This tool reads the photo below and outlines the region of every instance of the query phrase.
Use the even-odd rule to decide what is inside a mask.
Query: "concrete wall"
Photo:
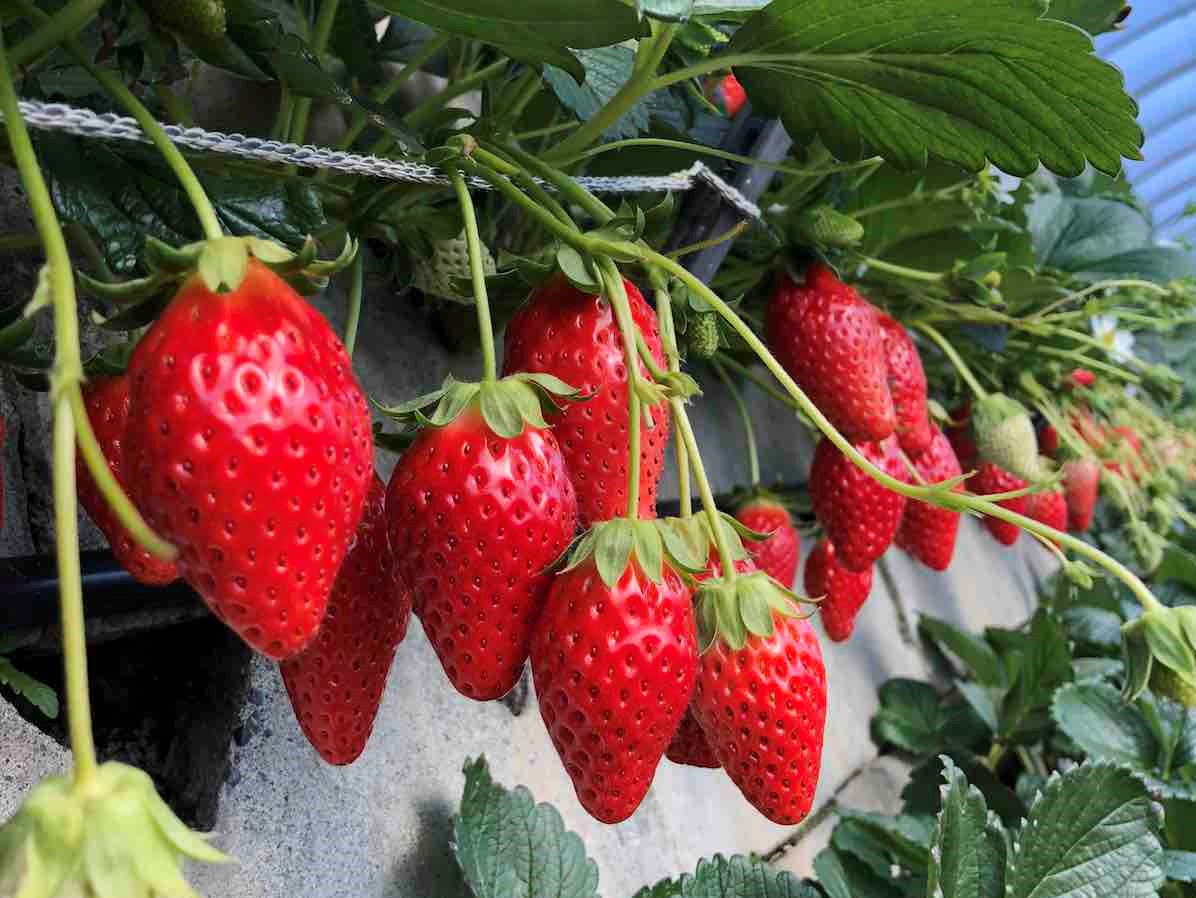
[[[231,748],[233,759],[216,830],[217,844],[239,861],[233,866],[198,870],[194,880],[202,893],[223,898],[432,898],[464,894],[448,848],[450,821],[464,782],[459,770],[467,757],[485,753],[499,782],[527,785],[539,800],[556,804],[569,827],[580,833],[601,868],[601,892],[607,896],[631,895],[640,885],[692,868],[699,857],[717,852],[774,853],[779,864],[804,874],[830,828],[824,825],[809,832],[770,824],[749,807],[722,773],[662,764],[649,796],[633,818],[618,826],[600,826],[580,810],[531,699],[520,717],[501,703],[475,704],[452,691],[416,620],[400,649],[373,740],[361,760],[347,770],[324,767],[296,727],[275,665],[256,660],[242,726]],[[997,545],[975,521],[964,521],[954,568],[943,576],[917,566],[895,550],[890,552],[852,640],[843,646],[823,641],[830,686],[828,729],[817,802],[821,805],[850,782],[849,800],[869,805],[890,794],[900,775],[891,763],[873,764],[876,752],[867,732],[879,684],[891,676],[927,677],[927,661],[909,636],[919,613],[930,613],[970,627],[1019,624],[1031,610],[1035,584],[1051,568],[1046,552],[1026,538],[1012,552]],[[436,385],[450,369],[462,377],[477,373],[477,361],[443,352],[426,320],[384,287],[369,289],[356,361],[366,388],[383,401],[403,399]],[[52,546],[43,508],[47,501],[45,401],[5,379],[0,404],[16,435],[5,454],[9,517],[0,554],[12,555]],[[19,717],[0,699],[0,818],[11,812],[36,779],[68,765],[67,753]],[[747,478],[733,406],[718,389],[707,383],[708,394],[695,405],[695,425],[716,490],[730,490]],[[770,422],[760,433],[765,479],[802,480],[811,452],[807,436],[779,405],[753,391],[757,420]],[[339,295],[321,304],[338,328],[343,320]],[[387,475],[394,458],[379,454],[379,468]],[[676,496],[671,472],[663,494]]]

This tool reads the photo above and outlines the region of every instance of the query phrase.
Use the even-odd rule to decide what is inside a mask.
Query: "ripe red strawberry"
[[[952,411],[951,417],[956,423],[943,429],[944,435],[948,438],[963,471],[971,471],[976,469],[979,463],[977,446],[971,431],[971,403],[966,403]]]
[[[767,497],[757,497],[742,505],[735,513],[735,518],[746,527],[757,532],[772,533],[763,541],[744,540],[744,544],[756,567],[771,576],[786,588],[792,587],[796,578],[800,549],[800,538],[786,509],[779,502]]]
[[[732,118],[736,116],[745,104],[747,100],[746,92],[734,74],[730,73],[722,78],[720,86],[724,107],[727,117]]]
[[[906,502],[905,497],[881,485],[854,465],[825,437],[817,447],[810,472],[809,489],[815,513],[836,548],[841,563],[850,570],[864,571],[883,555],[895,537]],[[910,478],[895,439],[891,437],[878,443],[859,442],[856,447],[867,459],[893,477],[908,483]]]
[[[768,606],[744,613],[743,605],[751,593],[741,588],[732,595],[718,594],[719,581],[710,581],[702,587],[698,602],[733,602],[739,607],[725,607],[727,614],[741,613],[743,628],[737,636],[718,632],[710,648],[703,653],[693,701],[693,711],[716,757],[748,801],[770,820],[779,824],[795,824],[807,815],[812,805],[819,775],[826,714],[826,677],[820,647],[809,621]],[[698,617],[708,619],[715,617],[703,606]],[[759,633],[758,612],[769,627]]]
[[[1101,466],[1095,459],[1085,458],[1068,461],[1064,467],[1064,491],[1068,512],[1068,529],[1077,532],[1086,532],[1091,526],[1097,501],[1099,497],[1100,474]]]
[[[908,333],[899,323],[882,311],[877,314],[883,338],[887,362],[888,384],[895,411],[896,433],[901,448],[909,454],[923,451],[931,444],[932,434],[928,408],[926,378],[918,350]]]
[[[912,500],[907,503],[896,538],[896,544],[932,569],[942,571],[948,568],[952,559],[960,521],[960,513],[929,504],[920,500]],[[910,459],[922,480],[929,486],[958,476],[963,472],[951,444],[943,433],[935,428],[930,446],[923,452],[910,455]],[[962,492],[962,485],[955,489]]]
[[[599,297],[578,291],[559,275],[534,292],[507,326],[504,357],[504,372],[541,372],[551,374],[592,398],[569,406],[553,422],[575,490],[583,526],[625,514],[627,498],[628,380],[621,338],[609,304]],[[667,403],[650,407],[655,427],[642,430],[639,505],[640,518],[654,517],[658,483],[662,472],[670,422]],[[664,364],[656,315],[631,281],[624,281],[633,317],[657,363]],[[644,377],[651,379],[641,366]]]
[[[395,654],[405,635],[411,611],[411,596],[399,580],[387,531],[384,484],[376,473],[372,479],[365,512],[338,575],[319,634],[303,652],[281,662],[280,669],[293,709],[304,735],[325,761],[334,765],[347,765],[359,758],[370,736]]]
[[[874,568],[870,567],[861,572],[853,572],[842,566],[838,561],[833,543],[824,539],[818,543],[807,561],[804,577],[805,592],[812,597],[823,596],[819,609],[826,633],[833,641],[842,642],[849,638],[853,631],[856,615],[869,596],[873,584]]]
[[[675,764],[713,769],[721,766],[691,708],[687,709],[666,751],[666,757]]]
[[[985,462],[980,465],[976,473],[968,482],[973,492],[981,496],[1007,492],[1026,488],[1029,483],[992,464]],[[985,515],[983,519],[984,525],[995,539],[1007,546],[1015,545],[1021,531],[1016,525]],[[1022,496],[1017,498],[999,501],[997,505],[1019,514],[1027,514],[1028,497]]]
[[[445,426],[425,428],[404,453],[389,482],[387,501],[391,540],[402,579],[413,591],[414,609],[451,682],[461,694],[480,701],[501,698],[517,684],[528,655],[531,633],[553,577],[550,568],[574,539],[578,504],[557,442],[550,429],[525,426],[519,436],[497,436],[474,404]]]
[[[95,484],[81,455],[76,456],[78,497],[85,510],[107,539],[115,558],[138,582],[152,586],[160,586],[173,582],[178,576],[177,564],[156,558],[138,544],[120,522]],[[130,409],[129,380],[126,376],[93,378],[83,389],[84,402],[93,431],[117,483],[125,487],[124,437]]]
[[[1070,388],[1076,386],[1090,388],[1094,386],[1096,381],[1096,377],[1094,373],[1088,369],[1076,368],[1065,380],[1065,386]]]
[[[257,651],[279,660],[301,651],[315,636],[350,539],[359,524],[372,471],[373,446],[368,407],[343,346],[324,318],[268,267],[251,258],[243,283],[230,293],[214,294],[197,275],[189,279],[133,352],[129,367],[131,411],[124,445],[130,494],[153,528],[179,549],[178,570],[212,609]]]
[[[1057,455],[1060,444],[1060,440],[1058,431],[1052,424],[1043,422],[1039,427],[1037,432],[1038,446],[1039,452],[1046,457],[1054,459]]]
[[[1026,515],[1031,518],[1047,526],[1063,532],[1067,532],[1068,516],[1068,510],[1063,491],[1053,490],[1030,494],[1027,498]]]
[[[604,824],[624,821],[636,810],[651,785],[656,769],[689,706],[699,662],[690,590],[673,570],[665,565],[661,584],[653,583],[636,560],[630,561],[613,587],[604,582],[592,557],[556,576],[532,641],[531,664],[541,715],[584,809]]]
[[[766,315],[766,336],[769,349],[830,422],[852,442],[883,440],[894,432],[896,422],[893,400],[889,391],[885,346],[875,308],[849,286],[839,281],[830,268],[818,262],[807,270],[803,285],[797,285],[782,275],[772,293]]]

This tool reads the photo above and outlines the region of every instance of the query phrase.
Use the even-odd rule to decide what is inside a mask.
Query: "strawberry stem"
[[[136,121],[157,149],[179,182],[199,219],[205,238],[214,239],[224,236],[221,224],[207,195],[191,167],[152,114],[113,71],[95,65],[78,41],[71,37],[61,37],[61,43],[68,53],[95,78],[98,83],[123,106]],[[24,16],[46,22],[51,18],[29,0],[15,0]]]
[[[915,326],[929,337],[950,361],[977,399],[985,399],[988,394],[965,363],[957,351],[943,335],[931,325],[921,322]]]
[[[606,203],[589,191],[579,185],[576,181],[535,156],[509,143],[504,149],[525,168],[554,186],[565,197],[574,202],[583,209],[600,225],[605,224],[615,217],[616,213]]]
[[[676,374],[680,372],[680,355],[677,347],[675,325],[672,313],[672,302],[663,278],[653,278],[654,303],[661,332],[661,341],[668,363],[669,372]],[[682,441],[677,439],[674,443],[675,461],[678,481],[679,513],[682,518],[688,518],[693,514],[688,455]],[[671,410],[675,417],[683,409],[683,402],[678,396],[671,396],[669,401]],[[642,357],[645,353],[646,345],[641,341],[639,348]],[[647,357],[651,360],[651,353],[647,352]]]
[[[733,556],[720,518],[715,500],[706,474],[692,426],[685,408],[681,406],[676,409],[678,433],[684,445],[689,458],[707,519],[717,550],[722,570],[722,578],[729,583],[734,583],[737,577]]]
[[[320,7],[310,44],[311,48],[319,63],[323,64],[325,54],[341,0],[321,0]],[[306,138],[312,102],[311,97],[300,97],[295,102],[290,121],[290,142],[302,144]]]
[[[37,19],[43,23],[40,27],[13,49],[10,55],[10,64],[14,70],[30,65],[53,48],[76,34],[94,19],[106,0],[74,0],[60,9],[52,16],[39,10]],[[22,15],[28,15],[27,10],[22,10]]]
[[[1065,305],[1104,290],[1115,289],[1145,289],[1153,291],[1162,296],[1168,295],[1169,290],[1153,282],[1136,279],[1111,279],[1097,282],[1077,291],[1070,293],[1047,305],[1030,316],[1030,320],[1043,320],[1051,313]]]
[[[481,243],[474,206],[463,176],[459,170],[452,170],[450,177],[461,207],[469,256],[471,274],[483,359],[483,383],[494,383],[497,379],[496,354],[486,283]]]
[[[754,491],[760,487],[760,470],[757,443],[750,414],[742,397],[728,373],[716,356],[711,358],[710,363],[727,389],[735,405],[740,418],[746,440],[751,487]]]
[[[637,386],[639,379],[639,364],[635,337],[636,329],[621,273],[611,259],[603,258],[598,262],[605,285],[605,295],[613,310],[622,337],[627,375],[628,401],[629,410],[628,433],[627,517],[634,520],[638,518],[641,434],[641,402]]]
[[[70,742],[74,758],[75,782],[80,790],[90,783],[97,769],[88,687],[86,644],[80,567],[75,472],[75,420],[71,410],[70,393],[78,390],[83,375],[80,354],[75,291],[69,252],[19,108],[3,38],[0,32],[0,111],[3,115],[11,149],[46,255],[53,307],[56,355],[52,376],[53,438],[53,468],[52,472],[64,672]]]
[[[348,311],[345,332],[345,348],[351,360],[354,354],[362,306],[364,283],[364,250],[360,248],[355,255],[350,268],[350,284],[348,294]]]

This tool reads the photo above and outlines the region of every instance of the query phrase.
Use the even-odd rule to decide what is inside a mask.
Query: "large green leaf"
[[[989,810],[982,794],[945,755],[942,760],[946,786],[930,853],[927,894],[941,898],[1000,898],[1004,894],[1006,849],[1004,832],[1000,821]]]
[[[580,68],[566,48],[582,49],[607,46],[640,35],[645,28],[634,7],[617,0],[525,0],[379,0],[378,5],[390,12],[421,22],[443,31],[496,45],[516,58],[534,63],[548,62],[582,77]]]
[[[554,66],[545,66],[544,77],[562,103],[584,121],[592,117],[611,99],[631,76],[634,60],[634,50],[621,45],[590,50],[578,50],[575,54],[585,70],[585,80],[579,85],[570,74]],[[649,103],[642,101],[634,105],[610,126],[602,137],[608,140],[634,137],[646,131],[650,125],[651,109]]]
[[[942,786],[944,774],[944,757],[948,757],[973,787],[979,789],[987,804],[1006,826],[1017,827],[1025,816],[1026,808],[1013,789],[1006,785],[973,754],[963,751],[956,751],[948,755],[929,758],[913,770],[901,793],[904,813],[914,815],[937,816],[942,810]]]
[[[1044,609],[1040,609],[1032,619],[1024,647],[1020,653],[1017,676],[999,710],[1000,734],[1003,738],[1034,738],[1050,725],[1049,705],[1055,689],[1073,677],[1070,648],[1061,622]]]
[[[475,898],[593,898],[597,895],[598,873],[595,863],[589,858],[579,837],[565,828],[559,813],[550,805],[537,803],[524,787],[508,790],[493,781],[484,757],[466,762],[465,766],[466,784],[460,810],[453,822],[453,849],[458,863]]]
[[[802,141],[817,134],[839,159],[856,159],[878,154],[902,168],[921,167],[933,156],[977,172],[990,162],[1009,173],[1027,175],[1041,164],[1062,174],[1078,175],[1089,161],[1102,171],[1117,172],[1123,157],[1139,159],[1143,135],[1135,120],[1137,106],[1125,92],[1121,73],[1094,55],[1090,37],[1066,23],[1042,18],[1043,5],[1035,0],[1001,0],[964,4],[951,0],[776,0],[747,19],[728,46],[727,56],[758,110],[781,116],[791,134]]]
[[[1156,758],[1158,746],[1148,723],[1139,710],[1123,698],[1118,690],[1105,683],[1090,682],[1069,684],[1056,691],[1051,712],[1063,732],[1093,760],[1107,760],[1137,769],[1151,769]]]
[[[1118,253],[1150,245],[1151,225],[1142,213],[1125,203],[1105,198],[1068,196],[1061,193],[1047,192],[1038,196],[1027,208],[1028,225],[1031,231],[1035,253],[1040,265],[1071,271],[1078,271]]]
[[[813,868],[819,885],[829,898],[855,898],[862,895],[871,898],[898,898],[902,894],[891,882],[891,868],[886,869],[883,874],[879,874],[856,854],[829,846],[815,857]]]
[[[819,892],[790,873],[776,870],[757,857],[735,856],[728,858],[716,854],[713,858],[700,860],[695,872],[681,876],[679,898],[819,898]]]
[[[1155,815],[1146,788],[1128,772],[1109,764],[1086,764],[1048,781],[1016,841],[1007,874],[1007,898],[1090,898],[1095,895],[1123,898],[1153,898],[1163,881],[1163,850],[1157,835]]]
[[[1131,8],[1122,0],[1051,0],[1047,15],[1052,18],[1070,22],[1095,35],[1111,30],[1125,18]]]
[[[919,622],[920,632],[957,657],[963,664],[966,670],[978,683],[988,686],[1005,686],[1007,680],[1006,673],[999,657],[982,637],[966,632],[930,615],[921,615]]]
[[[872,719],[873,738],[881,745],[891,744],[909,753],[920,756],[937,754],[949,747],[969,748],[986,736],[987,728],[968,705],[960,701],[944,701],[935,688],[927,683],[908,679],[894,678],[884,683],[879,690],[880,707]]]
[[[153,155],[136,148],[118,151],[106,145],[57,134],[43,134],[38,137],[39,157],[46,172],[55,206],[62,219],[80,224],[91,232],[113,271],[126,274],[136,266],[148,235],[173,244],[187,243],[202,237],[197,218],[172,173]],[[201,180],[225,229],[232,235],[250,235],[274,240],[296,249],[306,237],[326,224],[318,191],[306,179],[204,175]]]
[[[8,658],[0,657],[0,685],[6,686],[16,694],[24,698],[37,708],[47,717],[53,719],[59,715],[59,701],[57,695],[53,689],[19,670]]]

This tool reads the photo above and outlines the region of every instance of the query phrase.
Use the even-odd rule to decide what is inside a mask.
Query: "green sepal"
[[[128,305],[142,301],[160,292],[164,286],[170,282],[171,277],[156,273],[146,277],[119,282],[108,282],[96,280],[85,273],[77,270],[76,277],[80,285],[90,295],[117,305]]]
[[[228,859],[199,835],[188,829],[159,797],[148,775],[128,765],[112,762],[101,765],[83,789],[71,777],[48,778],[30,793],[20,810],[0,828],[0,894],[31,898],[53,898],[60,895],[86,895],[92,898],[126,898],[135,894],[147,898],[199,898],[183,877],[184,860],[223,864]]]
[[[705,515],[699,515],[682,518],[668,518],[658,519],[657,524],[663,540],[666,552],[674,565],[689,574],[699,574],[708,569],[710,548],[709,529],[704,524]]]
[[[209,291],[216,293],[235,291],[243,281],[248,269],[249,255],[249,248],[244,239],[233,237],[221,237],[204,242],[200,249],[197,265],[197,273]]]
[[[155,320],[166,305],[170,297],[168,292],[159,290],[148,297],[128,306],[112,316],[106,318],[93,310],[91,318],[94,324],[102,329],[115,332],[127,332],[139,329]]]
[[[652,582],[659,584],[663,582],[666,567],[693,572],[706,569],[706,556],[697,564],[693,548],[683,544],[684,536],[677,526],[679,519],[660,519],[646,520],[621,517],[596,524],[579,539],[570,553],[563,571],[573,570],[591,558],[603,582],[613,588],[626,571],[633,560]]]
[[[31,318],[21,318],[3,327],[0,327],[0,353],[6,353],[26,343],[33,334],[36,324]]]
[[[1132,621],[1122,627],[1122,651],[1125,668],[1125,680],[1123,688],[1123,695],[1127,701],[1135,701],[1146,688],[1150,678],[1152,663],[1152,659],[1149,647],[1141,630],[1133,626],[1138,622]]]
[[[152,236],[146,236],[144,250],[144,260],[147,267],[152,273],[176,276],[183,275],[195,269],[202,248],[202,244],[193,244],[179,248],[175,248]]]
[[[745,646],[750,636],[766,638],[774,633],[774,615],[779,614],[785,617],[802,617],[800,603],[807,600],[786,588],[762,571],[754,571],[750,573],[738,574],[732,582],[724,576],[705,581],[699,585],[696,597],[699,644],[701,651],[706,651],[718,639],[737,652]]]
[[[1181,619],[1174,613],[1174,608],[1160,611],[1147,612],[1134,622],[1142,631],[1154,663],[1168,667],[1190,685],[1196,686],[1196,654],[1187,639]]]
[[[556,264],[569,283],[577,289],[586,293],[596,295],[600,293],[602,288],[600,280],[591,261],[570,245],[562,244],[556,251]]]

